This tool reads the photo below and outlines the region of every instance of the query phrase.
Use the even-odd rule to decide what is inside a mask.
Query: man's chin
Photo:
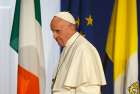
[[[64,47],[64,45],[58,42],[57,42],[60,47]]]

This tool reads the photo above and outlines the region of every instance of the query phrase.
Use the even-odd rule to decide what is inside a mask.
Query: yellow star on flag
[[[80,33],[84,38],[85,36],[85,34],[81,29]]]
[[[76,24],[79,28],[80,22],[80,21],[79,17],[78,17],[75,22],[76,22]]]
[[[87,26],[92,25],[93,25],[93,19],[91,15],[87,17],[86,16]]]

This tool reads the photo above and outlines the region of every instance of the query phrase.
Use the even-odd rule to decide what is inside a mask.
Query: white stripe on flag
[[[60,50],[59,51],[59,47],[55,40],[53,38],[52,33],[50,29],[50,22],[54,14],[55,16],[56,12],[60,11],[60,0],[41,0],[42,12],[42,20],[43,38],[44,50],[45,54],[46,70],[46,79],[47,77],[46,81],[47,79],[46,84],[47,84],[46,89],[46,93],[44,94],[51,94],[51,81],[54,69],[57,64]],[[50,10],[51,8],[51,12]]]

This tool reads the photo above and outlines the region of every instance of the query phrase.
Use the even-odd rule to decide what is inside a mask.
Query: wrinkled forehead
[[[61,18],[54,16],[52,20],[52,22],[58,22],[63,21]]]
[[[50,26],[52,30],[56,30],[64,28],[66,26],[65,22],[61,19],[57,17],[54,17],[51,22]]]
[[[52,20],[50,25],[52,26],[57,24],[61,22],[63,20],[59,18],[54,16]]]

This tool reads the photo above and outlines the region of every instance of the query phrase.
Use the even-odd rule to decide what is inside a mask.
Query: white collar
[[[80,32],[76,32],[75,34],[70,37],[71,38],[67,40],[69,41],[67,41],[65,47],[72,45],[80,34],[78,33]]]

